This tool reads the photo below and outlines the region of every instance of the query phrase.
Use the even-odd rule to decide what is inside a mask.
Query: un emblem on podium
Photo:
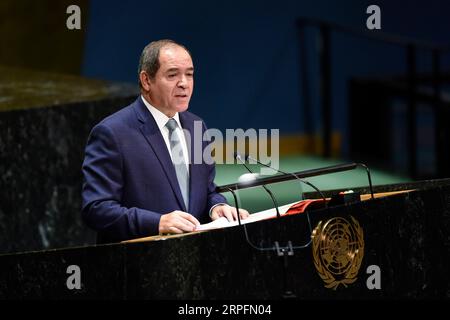
[[[364,254],[364,238],[363,231],[356,219],[350,216],[351,222],[341,217],[336,217],[329,220],[324,223],[320,222],[314,230],[312,235],[313,241],[313,254],[314,264],[319,275],[325,283],[326,288],[336,289],[341,284],[345,287],[353,283],[357,280],[357,276]]]

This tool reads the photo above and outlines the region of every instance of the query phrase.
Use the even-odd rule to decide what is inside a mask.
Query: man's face
[[[193,79],[194,69],[192,59],[187,51],[181,47],[177,46],[167,46],[160,49],[159,57],[160,67],[156,74],[154,79],[150,79],[149,83],[150,87],[149,96],[151,104],[169,117],[173,117],[176,112],[182,112],[188,109],[188,105],[193,91],[194,83],[194,77]]]

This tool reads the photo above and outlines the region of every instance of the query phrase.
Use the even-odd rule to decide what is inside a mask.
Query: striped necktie
[[[166,124],[169,131],[169,139],[171,151],[172,159],[176,173],[176,174],[184,202],[186,206],[186,210],[189,210],[189,175],[181,143],[181,129],[173,118],[170,118]],[[179,130],[175,129],[179,128]]]

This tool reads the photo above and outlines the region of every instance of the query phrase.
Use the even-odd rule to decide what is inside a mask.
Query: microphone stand
[[[261,165],[276,171],[279,173],[290,175],[294,176],[299,182],[304,183],[310,186],[318,192],[322,198],[324,202],[325,207],[327,210],[329,209],[328,204],[324,195],[318,188],[311,183],[305,180],[301,179],[294,173],[290,173],[274,168],[273,167],[263,163],[256,159],[255,159],[248,155],[245,156],[246,160],[251,160]],[[309,213],[306,209],[306,215],[308,223],[309,230],[312,235],[313,229],[312,231],[312,226],[309,214]],[[305,248],[309,246],[312,242],[312,237],[310,237],[310,240],[305,244],[301,246],[296,246],[296,248]]]
[[[328,207],[328,205],[325,197],[321,190],[320,190],[310,182],[299,178],[295,173],[285,172],[263,163],[258,160],[251,157],[252,156],[247,155],[246,158],[246,160],[250,160],[254,161],[259,164],[266,167],[276,171],[283,174],[290,175],[294,176],[297,180],[301,182],[306,184],[311,187],[318,192],[324,201],[326,207]]]
[[[288,274],[288,256],[293,256],[294,254],[293,250],[294,248],[291,241],[288,241],[288,247],[279,247],[278,241],[275,241],[275,244],[278,256],[283,257],[283,283],[284,291],[283,298],[288,299],[296,298],[296,296],[292,290],[288,289],[287,272]],[[274,168],[255,159],[248,155],[246,155],[244,160],[252,160],[261,165],[269,168],[283,174],[289,174],[293,176],[300,182],[302,182],[310,186],[318,192],[322,198],[324,202],[326,209],[328,209],[328,205],[325,197],[323,193],[315,186],[311,183],[307,181],[300,179],[296,174],[292,173],[287,173],[280,170]],[[307,220],[310,233],[312,235],[313,232],[309,212],[306,211]],[[310,240],[305,244],[301,246],[295,246],[296,249],[305,248],[311,245],[312,241],[312,237],[310,237]]]
[[[287,180],[286,175],[291,175],[301,182],[305,183],[317,191],[324,201],[326,208],[329,209],[325,196],[319,189],[309,182],[301,179],[298,175],[305,176],[313,176],[323,174],[331,173],[353,169],[358,166],[365,167],[369,181],[369,186],[372,198],[374,198],[370,173],[368,167],[361,163],[357,164],[356,163],[343,165],[334,166],[297,173],[287,173],[263,163],[246,155],[245,160],[251,159],[261,165],[269,168],[285,175],[286,176],[280,176],[270,179],[270,183],[279,182]],[[288,283],[287,280],[288,256],[294,256],[294,249],[301,249],[310,246],[312,242],[312,237],[306,245],[298,246],[292,246],[292,242],[288,240],[288,245],[285,247],[280,247],[278,241],[274,241],[274,246],[270,247],[260,247],[255,245],[250,241],[245,224],[242,224],[245,234],[247,243],[253,248],[259,251],[276,251],[278,256],[283,258],[283,285],[284,291],[283,298],[296,298],[295,294],[287,288]],[[238,186],[229,185],[218,188],[220,189],[232,192],[236,203],[236,207],[239,213],[237,198],[233,191],[233,188],[238,189]],[[242,162],[249,172],[253,173],[244,163],[239,154],[235,153],[235,158]],[[310,217],[308,211],[306,211],[309,229],[312,235],[312,229]],[[271,193],[268,189],[264,188],[269,194],[276,205],[276,201]],[[254,186],[260,185],[265,179],[260,180]],[[278,210],[277,211],[277,217],[280,217]],[[238,214],[239,224],[241,224]],[[245,187],[249,187],[253,186],[250,182],[250,186]],[[274,206],[278,209],[277,205]]]
[[[275,208],[277,216],[277,218],[280,218],[281,216],[279,212],[278,204],[272,192],[264,185],[262,185],[262,186],[267,193],[268,193],[271,198]],[[254,173],[245,163],[241,158],[241,156],[240,155],[236,153],[235,156],[236,159],[241,162],[241,163],[250,173]]]
[[[235,206],[237,213],[237,215],[239,226],[241,226],[241,221],[239,211],[239,207],[237,197],[233,189],[229,188],[226,189],[230,192],[231,192],[235,201]]]
[[[275,246],[278,256],[284,256],[283,263],[283,286],[284,290],[283,297],[285,299],[291,299],[296,298],[296,296],[291,289],[287,289],[288,285],[287,276],[288,261],[287,257],[293,255],[293,250],[291,241],[288,242],[289,247],[289,251],[286,250],[286,248],[280,248],[278,242],[279,241],[275,241]],[[239,226],[243,227],[247,243],[253,248],[260,251],[273,250],[275,248],[261,248],[254,245],[250,240],[248,234],[247,229],[245,224],[241,224],[241,221],[239,213],[239,206],[237,197],[233,189],[227,188],[228,191],[232,193],[235,202],[235,206],[237,211]],[[267,190],[271,196],[273,201],[275,202],[273,196],[269,190]],[[247,166],[243,163],[246,168],[251,172]],[[277,209],[278,217],[279,217],[278,207]],[[239,156],[239,160],[241,160]]]

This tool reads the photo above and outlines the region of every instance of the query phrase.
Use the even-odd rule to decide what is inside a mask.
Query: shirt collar
[[[143,102],[152,115],[156,122],[159,129],[161,130],[166,127],[165,126],[170,118],[168,117],[163,113],[155,107],[153,106],[141,95],[141,98]],[[179,127],[182,128],[179,118],[179,114],[178,112],[174,115],[173,119],[175,119]]]

